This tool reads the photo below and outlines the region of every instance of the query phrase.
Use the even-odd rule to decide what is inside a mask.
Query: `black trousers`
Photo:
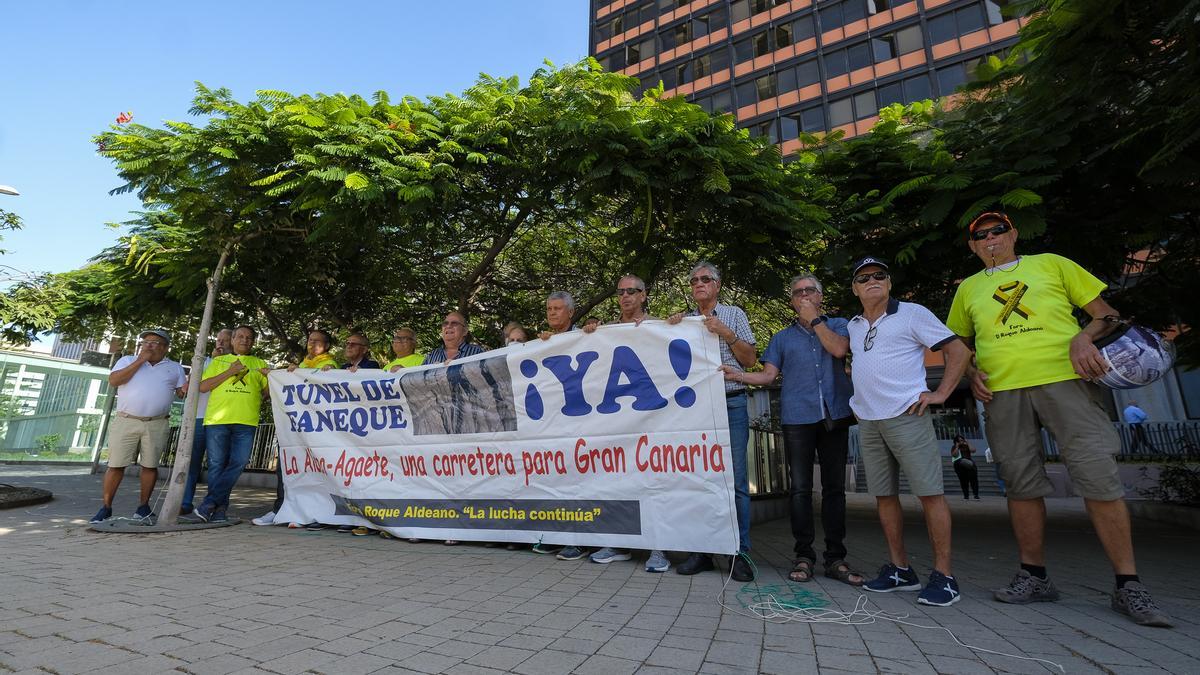
[[[284,500],[284,483],[282,465],[283,458],[281,456],[277,462],[276,475],[277,480],[276,491],[276,495],[272,509],[276,514],[281,510]]]
[[[979,488],[977,467],[973,464],[962,460],[953,462],[953,466],[960,483],[965,499],[970,497],[969,489],[973,489],[974,495],[977,499],[979,496]]]
[[[814,459],[821,465],[822,513],[825,547],[823,559],[825,563],[844,559],[847,553],[844,543],[846,528],[845,478],[848,447],[848,428],[827,430],[822,422],[813,424],[783,425],[782,430],[791,479],[791,524],[795,541],[795,556],[816,560],[813,544],[815,537],[812,494]]]

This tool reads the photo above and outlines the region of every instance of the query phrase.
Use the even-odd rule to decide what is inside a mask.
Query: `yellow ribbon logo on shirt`
[[[1013,312],[1028,320],[1034,313],[1032,309],[1020,303],[1022,298],[1029,288],[1025,283],[1016,281],[998,286],[993,295],[993,299],[1002,304],[1003,308],[997,317],[996,323],[1006,325]]]

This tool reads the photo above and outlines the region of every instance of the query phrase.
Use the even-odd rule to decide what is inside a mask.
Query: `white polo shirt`
[[[186,381],[184,370],[180,364],[164,357],[157,364],[143,363],[130,380],[117,388],[117,411],[140,417],[157,417],[168,414],[172,403],[175,399],[175,390],[183,386]],[[112,371],[116,371],[131,365],[136,359],[136,355],[127,355],[118,360]]]
[[[848,324],[849,346],[853,355],[851,373],[854,393],[850,400],[850,406],[859,419],[874,420],[890,419],[901,415],[927,391],[924,355],[926,348],[936,350],[957,336],[923,305],[898,301],[893,298],[888,301],[887,311],[872,324],[858,314]]]

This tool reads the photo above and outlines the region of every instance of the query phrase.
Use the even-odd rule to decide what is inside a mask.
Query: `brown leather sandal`
[[[802,583],[811,581],[813,571],[814,561],[807,558],[797,558],[794,562],[792,570],[788,573],[788,579],[793,582]]]
[[[826,564],[824,568],[824,575],[829,578],[835,579],[854,587],[861,587],[866,581],[865,576],[851,568],[845,560],[835,560]]]

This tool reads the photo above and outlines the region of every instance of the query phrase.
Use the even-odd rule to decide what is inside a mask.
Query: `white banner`
[[[388,373],[380,370],[271,372],[272,404],[286,488],[285,502],[275,522],[367,525],[406,538],[502,541],[722,553],[738,550],[728,426],[718,341],[696,318],[672,327],[662,322],[602,327],[591,334],[575,331],[454,361],[448,366],[429,366]]]

